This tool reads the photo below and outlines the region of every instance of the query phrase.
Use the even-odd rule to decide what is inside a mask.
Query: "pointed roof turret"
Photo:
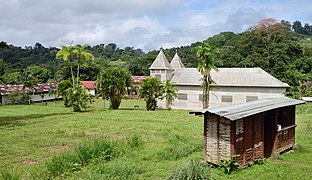
[[[150,69],[172,69],[172,67],[166,57],[162,50],[163,49],[161,49],[158,55],[152,64],[149,68]]]
[[[172,67],[172,68],[176,69],[181,68],[185,68],[185,67],[180,58],[176,50],[176,53],[172,60],[170,64]]]

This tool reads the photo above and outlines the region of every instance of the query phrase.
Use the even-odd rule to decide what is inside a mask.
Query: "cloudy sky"
[[[69,45],[73,40],[75,44],[88,44],[93,45],[114,42],[120,47],[129,46],[142,49],[146,51],[155,49],[188,45],[193,42],[201,41],[220,32],[225,31],[242,32],[252,25],[254,25],[262,19],[271,17],[280,20],[284,19],[292,22],[299,19],[302,23],[307,23],[312,24],[312,0],[0,0],[0,39],[14,45],[22,46],[34,45],[37,41],[47,47],[52,46]]]

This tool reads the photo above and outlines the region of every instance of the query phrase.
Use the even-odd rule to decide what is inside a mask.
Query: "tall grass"
[[[17,169],[12,168],[14,169],[6,169],[2,172],[1,173],[0,179],[3,180],[19,180],[20,178],[20,177],[17,171],[15,170]]]
[[[52,161],[47,162],[46,165],[48,172],[54,177],[63,174],[70,173],[75,171],[79,171],[82,167],[86,166],[89,162],[96,159],[100,159],[105,161],[109,161],[112,158],[117,156],[116,142],[105,138],[103,139],[97,139],[92,141],[88,141],[80,144],[75,148],[74,152],[69,152],[65,154],[57,156],[55,156],[50,160]]]
[[[170,180],[205,180],[209,179],[209,171],[208,166],[199,160],[195,159],[193,159],[183,164],[179,167],[173,172],[169,175],[167,179]]]

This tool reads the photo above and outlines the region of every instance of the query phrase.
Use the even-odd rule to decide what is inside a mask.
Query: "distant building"
[[[96,95],[95,85],[96,81],[81,81],[81,82],[85,89],[87,89],[89,93],[90,94],[94,96]]]
[[[30,96],[31,101],[36,102],[53,100],[57,97],[54,96],[54,94],[49,94],[50,91],[56,89],[56,83],[40,83],[35,86],[34,89],[31,89],[26,87],[25,86],[23,90],[23,85],[0,85],[0,103],[3,104],[10,104],[12,103],[10,98],[9,97],[10,94],[17,93],[22,93],[24,92],[31,95]],[[42,96],[43,94],[43,98]]]
[[[96,89],[95,85],[96,81],[81,81],[82,85],[87,89],[90,94],[95,96],[96,94]],[[131,76],[131,78],[133,81],[136,88],[138,88],[138,87],[146,77],[144,76]],[[137,95],[137,91],[136,92],[135,90],[134,95]],[[136,99],[137,99],[137,96],[131,98]]]
[[[287,84],[280,81],[260,68],[218,68],[218,71],[211,70],[212,81],[216,82],[212,86],[209,96],[209,107],[219,107],[230,104],[241,103],[260,99],[278,97],[283,97],[283,94],[289,86]],[[168,61],[162,50],[161,50],[155,60],[150,67],[150,76],[154,77],[162,81],[171,80],[175,85],[178,95],[172,107],[174,109],[186,109],[193,110],[202,108],[203,89],[201,85],[202,81],[201,80],[202,76],[196,68],[185,68],[177,52],[171,62]],[[158,100],[158,107],[165,108],[166,106],[165,100]]]

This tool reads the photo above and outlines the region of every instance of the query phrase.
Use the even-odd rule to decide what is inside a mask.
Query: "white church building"
[[[260,68],[218,68],[218,71],[211,70],[212,80],[216,83],[211,85],[211,88],[209,96],[209,107],[220,107],[226,105],[251,101],[260,99],[278,97],[283,97],[283,94],[289,86],[289,85],[280,81]],[[170,63],[169,62],[162,50],[161,50],[155,60],[150,67],[150,76],[157,78],[161,81],[170,80],[174,83],[177,90],[177,97],[174,102],[172,108],[177,109],[197,110],[203,108],[202,102],[203,94],[202,82],[201,81],[202,76],[196,68],[185,68],[177,52]],[[165,98],[164,100],[159,100],[157,104],[159,108],[166,108]]]

